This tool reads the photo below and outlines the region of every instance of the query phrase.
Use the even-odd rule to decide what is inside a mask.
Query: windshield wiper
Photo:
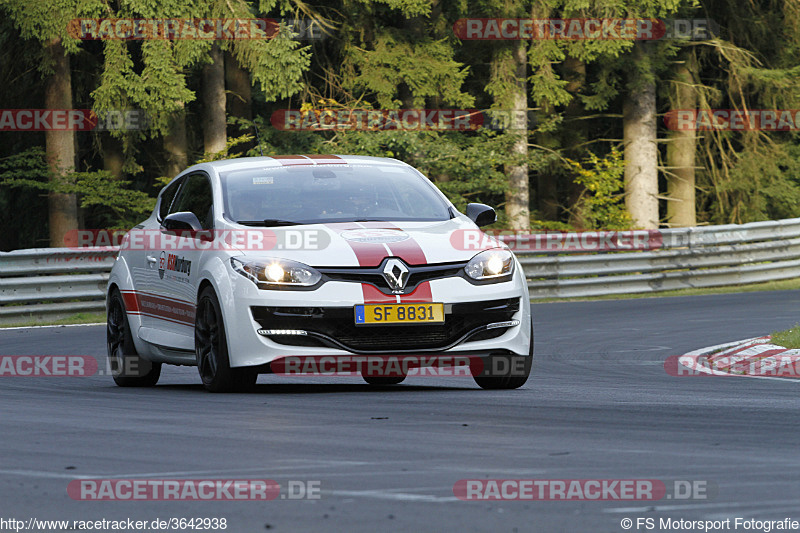
[[[302,225],[306,223],[301,222],[279,219],[265,219],[260,221],[237,221],[238,224],[249,226],[261,226],[265,227],[278,226],[285,226]]]

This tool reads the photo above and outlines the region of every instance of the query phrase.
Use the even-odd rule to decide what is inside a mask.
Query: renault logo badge
[[[408,281],[409,275],[409,270],[401,260],[393,258],[388,260],[383,270],[383,275],[385,279],[394,293],[402,293]]]

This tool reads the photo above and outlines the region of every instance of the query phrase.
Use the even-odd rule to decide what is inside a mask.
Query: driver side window
[[[213,196],[210,181],[206,175],[197,173],[188,176],[185,181],[176,200],[172,204],[169,213],[182,212],[188,211],[194,213],[197,217],[203,229],[211,229],[213,222]]]
[[[185,180],[180,179],[166,187],[161,195],[158,213],[158,219],[160,223],[169,213],[170,206],[181,184]]]

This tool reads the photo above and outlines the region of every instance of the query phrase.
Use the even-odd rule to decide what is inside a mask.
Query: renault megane
[[[471,374],[482,388],[517,388],[527,381],[533,355],[533,329],[526,279],[518,261],[503,243],[486,237],[478,228],[496,221],[495,210],[482,204],[469,204],[463,215],[424,175],[409,165],[393,159],[358,156],[300,155],[233,159],[193,165],[176,177],[160,192],[153,214],[127,234],[107,284],[107,345],[114,378],[119,386],[150,386],[158,381],[162,364],[197,365],[204,386],[211,391],[243,391],[254,384],[259,373],[271,373],[275,362],[291,356],[385,356],[389,354],[434,354],[475,358],[485,363]],[[362,374],[372,384],[397,384],[406,376]]]

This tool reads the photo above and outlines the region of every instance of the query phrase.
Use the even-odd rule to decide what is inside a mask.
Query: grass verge
[[[19,327],[41,326],[50,325],[67,325],[80,324],[103,323],[107,320],[105,313],[86,313],[79,313],[61,319],[51,320],[46,319],[40,320],[31,320],[14,323],[8,323],[0,324],[0,328]]]
[[[795,349],[800,348],[800,324],[797,324],[789,330],[773,332],[771,335],[772,337],[771,343],[788,348],[792,348]]]
[[[588,297],[564,298],[531,299],[531,303],[545,303],[579,301],[612,300],[652,298],[687,296],[768,291],[783,290],[800,290],[800,278],[793,279],[750,284],[709,288],[683,289],[651,293],[624,294],[607,295]]]

